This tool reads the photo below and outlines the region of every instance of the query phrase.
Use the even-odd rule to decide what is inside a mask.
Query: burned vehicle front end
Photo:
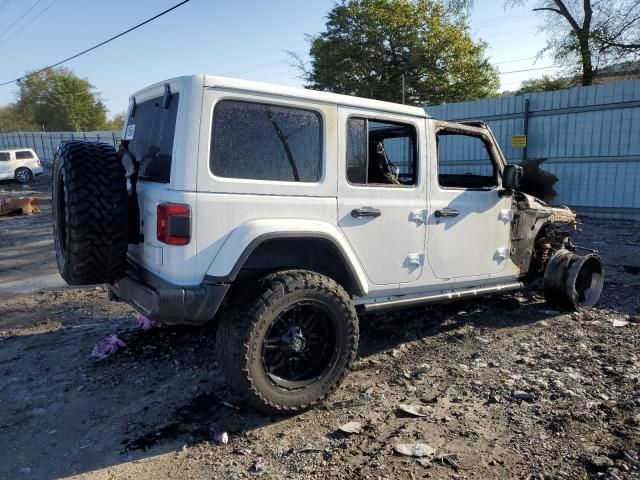
[[[551,185],[557,181],[556,177],[539,169],[539,163],[535,169],[529,169],[525,166],[520,188],[514,192],[514,217],[512,227],[512,244],[511,258],[518,266],[524,278],[531,281],[542,277],[545,297],[549,305],[576,310],[592,307],[597,303],[603,290],[604,276],[604,265],[597,251],[574,245],[572,239],[579,223],[574,212],[570,208],[563,206],[553,206],[526,191],[534,192],[550,200],[556,196]]]

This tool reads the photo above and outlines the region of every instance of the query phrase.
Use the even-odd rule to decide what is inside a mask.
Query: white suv
[[[218,323],[217,346],[219,360],[232,388],[263,410],[271,412],[298,411],[317,404],[338,386],[357,354],[360,314],[516,290],[537,277],[543,277],[546,298],[555,305],[578,309],[596,304],[603,287],[603,265],[593,250],[579,256],[570,239],[576,225],[576,215],[566,207],[553,207],[526,192],[537,191],[540,182],[533,173],[527,176],[519,166],[507,165],[492,133],[483,123],[450,123],[432,119],[420,108],[328,93],[210,76],[199,75],[172,79],[137,92],[131,98],[122,142],[118,151],[109,145],[76,141],[60,144],[53,173],[54,234],[59,271],[69,284],[109,283],[111,299],[126,301],[148,317],[169,324],[201,324],[213,320]]]
[[[43,173],[43,167],[34,150],[30,148],[23,148],[21,149],[0,150],[0,180],[14,180],[19,183],[29,183],[34,177]]]

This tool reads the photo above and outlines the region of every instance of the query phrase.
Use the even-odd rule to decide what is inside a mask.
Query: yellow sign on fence
[[[525,135],[512,135],[511,138],[511,144],[512,148],[525,148],[527,145],[527,136]]]

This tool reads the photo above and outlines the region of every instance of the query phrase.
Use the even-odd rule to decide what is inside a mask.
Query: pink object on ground
[[[99,360],[104,359],[113,354],[120,348],[126,347],[126,344],[115,335],[112,335],[97,342],[94,347],[91,356]]]
[[[143,315],[139,315],[137,318],[137,323],[138,327],[145,331],[151,329],[155,324],[156,323],[152,320]]]

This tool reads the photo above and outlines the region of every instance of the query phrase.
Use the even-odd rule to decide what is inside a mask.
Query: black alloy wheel
[[[218,361],[232,390],[258,409],[270,414],[292,413],[308,409],[323,401],[341,384],[357,354],[359,329],[357,315],[349,294],[333,279],[315,272],[300,270],[287,270],[266,275],[257,281],[236,285],[228,300],[229,307],[218,314],[219,321],[216,343]]]

